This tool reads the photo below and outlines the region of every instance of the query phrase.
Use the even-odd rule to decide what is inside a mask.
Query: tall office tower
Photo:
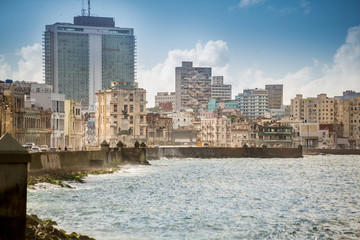
[[[206,110],[208,102],[211,97],[211,68],[205,67],[193,67],[193,62],[182,62],[182,67],[176,67],[175,72],[175,84],[176,106],[176,110],[179,111],[182,109],[192,109],[196,112],[200,112]]]
[[[72,99],[82,102],[82,109],[93,108],[95,101],[95,91],[109,88],[112,81],[118,81],[135,82],[135,56],[136,40],[133,28],[123,28],[115,27],[114,18],[86,16],[74,16],[74,23],[56,23],[52,25],[47,25],[43,36],[44,40],[45,78],[46,84],[53,85],[53,92],[65,94],[66,99]]]
[[[230,100],[231,98],[231,85],[229,84],[224,84],[223,81],[223,76],[213,76],[212,80],[211,91],[211,98],[220,101]]]
[[[267,90],[254,88],[256,89],[247,89],[242,92],[244,93],[240,93],[234,98],[239,101],[239,107],[242,112],[248,117],[252,119],[256,119],[258,117],[263,117],[265,112],[268,108],[268,94]]]
[[[270,85],[265,85],[265,88],[268,92],[268,109],[281,109],[281,108],[283,104],[283,85],[281,84],[268,84]]]

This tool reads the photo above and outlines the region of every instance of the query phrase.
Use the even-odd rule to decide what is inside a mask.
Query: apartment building
[[[229,84],[224,84],[224,81],[223,76],[214,76],[212,77],[211,92],[211,99],[215,99],[218,101],[222,101],[229,100],[231,99],[232,91],[231,93],[232,86]]]
[[[267,90],[255,88],[256,89],[246,89],[242,92],[244,93],[239,93],[235,98],[239,103],[239,108],[247,117],[251,119],[255,119],[259,117],[263,117],[268,108],[268,94]]]
[[[270,85],[265,85],[265,88],[268,92],[268,109],[281,109],[281,108],[283,104],[283,85],[281,84],[268,84]]]
[[[338,122],[338,115],[336,105],[337,107],[337,102],[335,98],[330,98],[325,94],[320,94],[315,98],[308,98],[304,99],[301,94],[297,94],[295,98],[291,100],[291,117],[307,122],[323,124],[330,124]]]
[[[142,142],[146,142],[147,125],[146,120],[146,90],[138,87],[136,82],[133,83],[114,81],[109,89],[105,90],[96,91],[95,118],[95,132],[98,144],[105,140],[111,145],[115,145],[120,140],[128,145],[133,145],[135,141]]]
[[[169,92],[171,93],[165,92],[158,92],[156,96],[155,97],[155,107],[159,107],[162,110],[168,112],[172,112],[174,109],[175,111],[176,101],[175,92]]]
[[[231,119],[228,118],[224,116],[223,117],[205,118],[201,118],[200,123],[200,139],[203,143],[207,143],[212,146],[221,147],[231,147]]]
[[[193,62],[182,62],[182,67],[175,67],[175,84],[176,106],[176,112],[185,109],[192,109],[195,113],[206,111],[208,102],[211,97],[211,68],[207,67],[193,67]]]
[[[82,105],[80,101],[70,100],[65,100],[65,146],[69,149],[77,151],[82,150],[82,149],[84,142],[84,133],[82,117]]]

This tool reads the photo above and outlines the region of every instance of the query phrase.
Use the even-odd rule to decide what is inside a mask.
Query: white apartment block
[[[65,145],[65,95],[52,92],[52,86],[44,84],[38,84],[32,83],[30,91],[30,100],[31,104],[27,103],[27,105],[31,105],[37,107],[42,108],[45,110],[51,110],[52,113],[51,118],[51,126],[52,130],[51,139],[51,147],[57,147],[59,146],[63,148]]]
[[[234,98],[239,101],[239,107],[242,112],[249,118],[251,119],[255,119],[259,117],[263,117],[268,108],[268,94],[267,90],[255,88],[256,89],[246,89],[242,92],[244,93],[240,93]]]

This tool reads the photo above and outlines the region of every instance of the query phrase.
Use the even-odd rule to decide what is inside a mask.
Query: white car
[[[41,151],[40,147],[36,146],[33,146],[31,149],[32,152],[41,152]]]
[[[49,149],[47,145],[41,145],[40,148],[42,152],[46,152],[50,150]]]

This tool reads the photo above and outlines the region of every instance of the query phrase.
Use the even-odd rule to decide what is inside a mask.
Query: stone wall
[[[303,154],[306,155],[316,155],[325,154],[342,155],[360,155],[360,149],[303,149]]]
[[[72,151],[50,152],[45,152],[31,153],[31,161],[29,165],[29,170],[48,169],[71,168],[79,168],[100,167],[108,163],[129,163],[138,164],[142,163],[143,157],[146,153],[146,149],[138,148],[125,148],[120,150],[100,151]]]
[[[224,148],[202,147],[190,147],[186,148],[182,147],[171,147],[169,148],[147,148],[146,155],[147,159],[157,159],[161,157],[167,157],[190,158],[241,158],[245,157],[260,158],[270,158],[274,157],[283,158],[298,158],[302,157],[302,147],[296,148]]]

